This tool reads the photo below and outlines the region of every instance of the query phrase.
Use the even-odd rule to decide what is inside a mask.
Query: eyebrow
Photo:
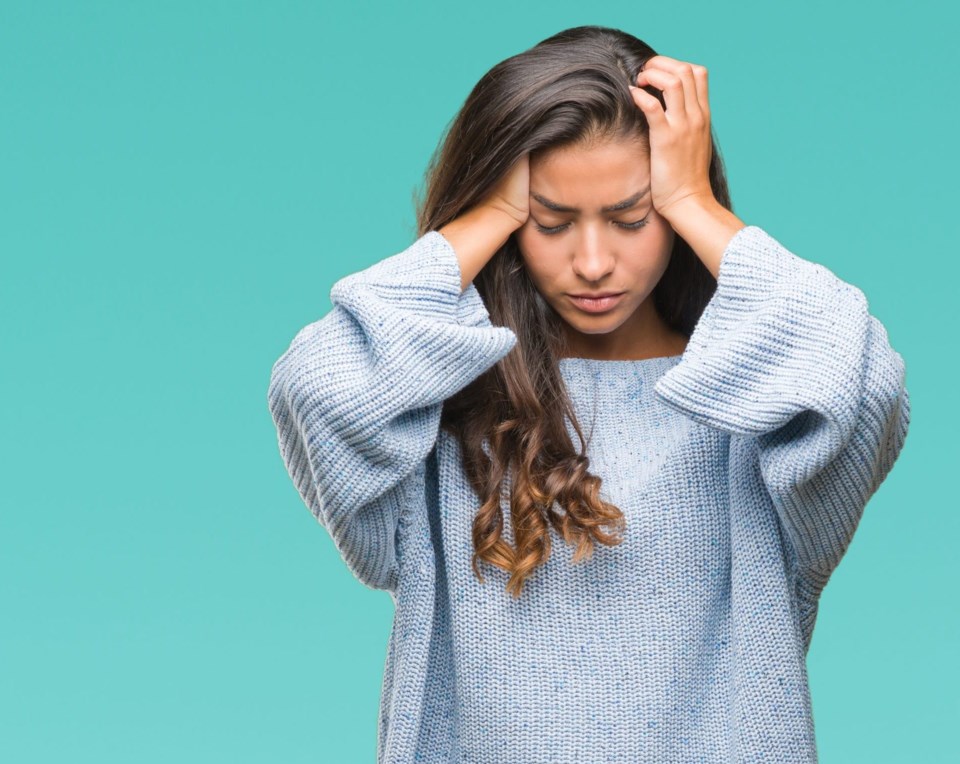
[[[615,212],[631,208],[635,205],[649,193],[650,190],[649,185],[647,188],[634,194],[628,198],[614,204],[602,207],[600,212]],[[577,213],[581,211],[577,208],[568,206],[550,200],[535,192],[531,192],[531,196],[544,206],[556,212],[562,212]]]

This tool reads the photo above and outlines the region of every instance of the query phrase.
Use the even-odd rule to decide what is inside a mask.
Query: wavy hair
[[[565,351],[562,319],[541,296],[527,274],[515,237],[511,235],[473,280],[494,324],[511,328],[519,340],[510,353],[443,404],[440,428],[457,438],[467,478],[482,502],[473,521],[473,571],[482,584],[481,559],[510,573],[506,588],[517,599],[528,576],[550,557],[552,527],[567,544],[576,545],[573,562],[591,557],[596,542],[611,546],[621,543],[626,521],[620,508],[600,498],[601,478],[590,473],[586,442],[561,376],[558,360]],[[556,148],[581,144],[599,138],[641,138],[649,144],[649,124],[628,90],[646,60],[657,54],[648,44],[621,30],[598,26],[580,26],[557,33],[525,51],[501,61],[482,76],[448,126],[424,173],[425,191],[416,201],[418,236],[437,229],[480,202],[525,153],[535,157]],[[688,244],[677,234],[665,273],[651,293],[655,308],[666,324],[688,338],[716,287],[716,281]],[[711,134],[710,185],[719,203],[732,210],[721,156]],[[565,424],[569,420],[581,445],[577,450]],[[646,90],[664,103],[660,91],[647,85]],[[509,509],[509,530],[505,530],[504,499]]]

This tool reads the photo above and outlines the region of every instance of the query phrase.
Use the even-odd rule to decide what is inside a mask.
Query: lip
[[[597,297],[581,296],[570,294],[568,296],[572,303],[581,310],[591,313],[602,313],[611,309],[621,301],[626,293],[605,293],[604,296]]]

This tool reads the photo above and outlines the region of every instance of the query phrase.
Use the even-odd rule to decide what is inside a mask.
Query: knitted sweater
[[[627,531],[620,546],[597,546],[590,560],[571,563],[573,551],[553,530],[552,555],[526,582],[519,600],[504,591],[508,573],[483,562],[485,585],[473,575],[471,523],[480,502],[465,478],[458,442],[439,427],[442,402],[508,354],[518,341],[511,329],[494,325],[474,284],[461,293],[459,262],[444,235],[430,230],[406,249],[334,283],[331,312],[300,330],[272,368],[268,398],[284,463],[303,501],[332,538],[345,564],[365,586],[388,591],[396,608],[385,661],[378,731],[378,762],[544,763],[549,762],[817,762],[806,660],[821,591],[848,547],[867,502],[890,471],[904,443],[911,413],[903,362],[861,292],[822,266],[795,255],[758,226],[745,226],[733,236],[722,256],[717,287],[681,355],[637,360],[560,359],[560,371],[589,441],[590,471],[602,478],[602,495],[624,511]]]

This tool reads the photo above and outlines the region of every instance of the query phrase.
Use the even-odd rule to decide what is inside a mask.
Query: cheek
[[[550,265],[554,258],[551,257],[550,247],[544,242],[542,237],[537,237],[530,235],[526,228],[522,228],[517,234],[516,241],[524,264],[529,275],[537,286],[550,281],[552,277]]]
[[[663,274],[669,264],[675,236],[673,229],[663,220],[662,225],[658,225],[650,230],[648,238],[642,244],[642,255],[637,262],[643,264],[641,269],[648,275],[652,273],[658,278]]]
[[[674,230],[665,219],[657,215],[658,226],[654,229],[658,238],[661,250],[666,252],[668,257],[669,253],[672,249],[676,235]]]
[[[531,234],[531,229],[528,221],[528,223],[520,227],[514,234],[517,245],[525,262],[535,259],[537,250],[536,243]]]

